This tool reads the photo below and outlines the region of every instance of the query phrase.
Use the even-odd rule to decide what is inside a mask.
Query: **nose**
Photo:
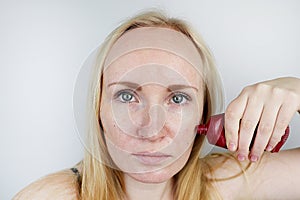
[[[142,116],[141,123],[137,130],[137,136],[141,138],[155,139],[161,137],[164,133],[163,128],[166,122],[166,115],[165,108],[161,105],[157,104],[153,104],[144,109]]]

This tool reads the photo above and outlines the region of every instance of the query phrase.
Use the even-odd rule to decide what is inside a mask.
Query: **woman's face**
[[[166,51],[155,49],[144,49],[131,52],[120,57],[104,70],[103,79],[101,102],[100,116],[104,131],[108,151],[116,166],[126,174],[139,181],[143,182],[156,183],[165,181],[169,179],[183,168],[189,157],[193,144],[196,133],[196,126],[201,122],[203,103],[203,85],[201,76],[195,68],[182,58]]]

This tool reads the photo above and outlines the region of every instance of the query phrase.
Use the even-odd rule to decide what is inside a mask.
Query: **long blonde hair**
[[[115,29],[106,39],[99,49],[97,64],[94,69],[93,74],[88,105],[89,113],[88,125],[89,129],[87,135],[87,149],[82,163],[83,167],[82,174],[82,183],[80,193],[82,199],[97,199],[101,200],[114,199],[126,199],[126,187],[124,183],[122,172],[106,165],[108,163],[113,163],[108,153],[105,142],[101,122],[99,115],[100,110],[103,64],[110,48],[118,38],[128,30],[140,27],[165,27],[173,29],[183,33],[192,41],[198,50],[203,60],[203,65],[205,89],[204,105],[202,122],[206,122],[211,115],[223,110],[223,91],[221,81],[218,73],[214,64],[213,58],[203,40],[185,21],[173,18],[169,18],[160,11],[149,11],[140,14],[128,20]],[[187,163],[182,170],[174,176],[174,195],[175,199],[182,200],[188,199],[193,200],[216,199],[218,196],[217,192],[214,188],[211,180],[206,177],[209,168],[199,156],[204,139],[204,136],[196,136],[191,154]]]

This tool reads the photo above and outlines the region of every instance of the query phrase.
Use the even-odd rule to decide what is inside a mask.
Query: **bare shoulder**
[[[46,176],[32,183],[26,187],[18,193],[16,195],[13,199],[15,200],[32,199],[30,200],[41,199],[79,199],[79,188],[78,181],[77,177],[72,170],[66,169]]]
[[[224,200],[231,199],[229,200],[240,199],[244,199],[244,196],[250,197],[248,196],[251,195],[251,190],[247,186],[248,179],[247,174],[251,171],[253,171],[253,166],[248,162],[240,162],[236,159],[234,155],[230,153],[222,153],[216,154],[211,155],[206,158],[206,162],[210,167],[211,172],[209,174],[209,178],[214,179],[213,184],[218,191],[221,196]]]
[[[295,149],[284,150],[277,153],[265,153],[261,160],[261,163],[258,163],[256,169],[250,174],[250,178],[251,182],[255,187],[255,194],[259,197],[266,197],[265,199],[300,199],[300,192],[299,188],[300,180],[300,173],[299,169],[300,165],[300,148]]]
[[[300,190],[298,189],[300,182],[300,170],[298,170],[300,165],[300,148],[297,149],[285,150],[278,153],[271,153],[265,152],[265,153],[259,162],[251,163],[247,161],[241,162],[235,159],[234,155],[228,154],[221,154],[217,156],[212,156],[207,159],[207,163],[211,166],[213,172],[209,175],[215,180],[214,185],[218,190],[223,199],[261,199],[265,200],[270,199],[299,199],[300,195]]]

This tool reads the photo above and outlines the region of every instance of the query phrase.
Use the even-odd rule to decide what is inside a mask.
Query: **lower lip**
[[[159,156],[144,155],[134,154],[135,158],[142,163],[146,165],[157,165],[162,163],[171,157],[167,155]]]

